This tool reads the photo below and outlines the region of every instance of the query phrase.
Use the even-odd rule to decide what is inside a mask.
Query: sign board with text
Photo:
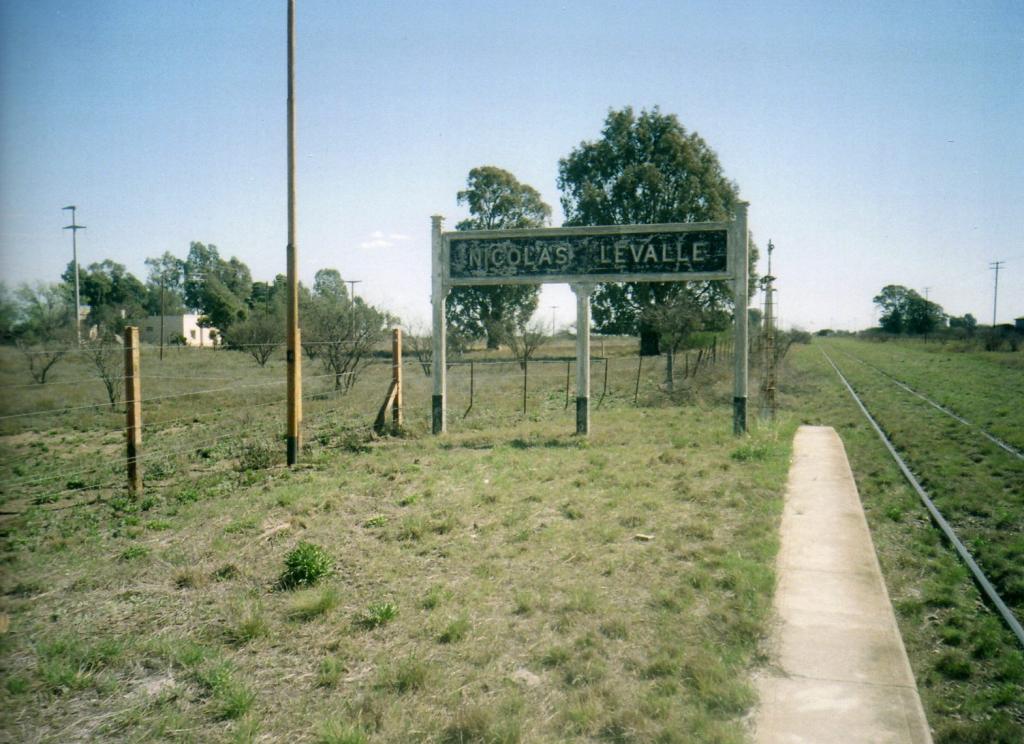
[[[732,277],[729,246],[730,223],[677,224],[448,232],[443,234],[445,282],[448,286],[475,285],[643,281],[657,282],[726,279]]]
[[[734,220],[726,222],[683,223],[443,232],[441,215],[431,217],[433,333],[432,344],[432,429],[435,434],[446,432],[446,299],[452,288],[461,286],[557,283],[570,283],[577,298],[576,348],[577,368],[577,434],[590,433],[590,298],[596,284],[610,282],[672,282],[730,280],[733,287],[735,327],[734,432],[746,432],[748,256],[747,203],[738,203]]]

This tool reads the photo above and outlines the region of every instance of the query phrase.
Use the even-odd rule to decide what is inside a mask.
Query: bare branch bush
[[[343,394],[348,392],[356,382],[360,373],[371,361],[373,348],[383,340],[386,327],[395,320],[358,300],[342,306],[327,303],[313,304],[307,314],[308,335],[303,343],[315,347],[317,357],[326,371],[334,376],[334,388]]]
[[[70,350],[70,345],[65,341],[52,340],[46,344],[39,344],[27,339],[18,339],[15,346],[25,355],[28,365],[30,374],[34,382],[41,384],[46,384],[47,376],[53,366],[63,359]]]
[[[100,379],[105,387],[111,409],[114,410],[122,395],[124,378],[124,359],[123,342],[111,333],[104,333],[97,338],[90,340],[83,345],[83,352],[85,356],[94,366]]]
[[[403,330],[403,338],[406,345],[412,352],[425,375],[429,377],[431,372],[433,345],[432,335],[425,333],[422,327],[418,324],[406,324]]]
[[[537,321],[523,328],[520,333],[510,332],[506,333],[504,337],[514,357],[519,363],[520,367],[524,369],[528,362],[534,355],[538,349],[551,339],[541,322]]]
[[[260,367],[264,366],[285,339],[285,321],[276,314],[261,309],[253,312],[248,318],[233,323],[224,334],[225,343],[230,347],[236,347],[245,351],[251,355]]]
[[[37,384],[45,384],[48,375],[53,367],[68,354],[72,347],[74,334],[73,307],[57,285],[39,285],[32,287],[23,284],[15,293],[20,318],[14,329],[17,346],[26,357],[31,377]]]

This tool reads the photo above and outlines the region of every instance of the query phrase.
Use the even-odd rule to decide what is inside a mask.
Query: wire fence
[[[157,347],[143,346],[140,366],[143,443],[136,459],[143,469],[146,492],[182,486],[182,473],[194,477],[223,471],[238,472],[283,463],[286,413],[285,362],[280,355],[261,366],[243,350],[183,347],[159,357]],[[88,504],[127,495],[124,401],[118,393],[128,376],[98,373],[89,357],[75,348],[52,370],[46,384],[25,381],[30,376],[23,351],[0,346],[0,513],[19,513],[31,508],[67,508],[69,502]],[[457,426],[484,427],[514,415],[565,419],[569,431],[574,414],[569,402],[575,394],[575,359],[567,355],[522,361],[513,359],[465,358],[448,361],[449,417]],[[337,374],[317,359],[304,359],[302,381],[303,437],[306,450],[347,446],[351,438],[371,437],[372,424],[391,381],[393,361],[379,355],[365,360],[357,369]],[[729,349],[718,346],[676,353],[674,367],[667,357],[609,356],[592,358],[592,398],[597,406],[642,403],[676,389],[698,384],[699,378],[728,358]],[[430,360],[407,357],[403,362],[405,426],[411,430],[430,431]]]

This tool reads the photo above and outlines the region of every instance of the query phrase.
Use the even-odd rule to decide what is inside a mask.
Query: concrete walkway
[[[887,743],[930,744],[931,737],[874,550],[842,441],[832,428],[801,426],[796,435],[781,528],[781,547],[777,562],[778,582],[774,604],[778,619],[772,641],[773,666],[758,682],[761,703],[755,719],[755,741],[763,743]]]

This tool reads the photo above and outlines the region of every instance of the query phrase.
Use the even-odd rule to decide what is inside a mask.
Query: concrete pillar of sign
[[[445,308],[448,289],[445,285],[444,276],[442,229],[443,216],[435,215],[431,217],[432,229],[432,303],[433,307],[432,366],[433,393],[432,398],[432,434],[440,434],[446,432],[446,317]]]
[[[582,435],[588,435],[590,431],[590,413],[589,409],[590,387],[590,298],[594,288],[594,284],[572,284],[572,289],[576,295],[577,301],[577,331],[576,354],[577,368],[576,387],[577,391],[576,404],[576,433]]]

